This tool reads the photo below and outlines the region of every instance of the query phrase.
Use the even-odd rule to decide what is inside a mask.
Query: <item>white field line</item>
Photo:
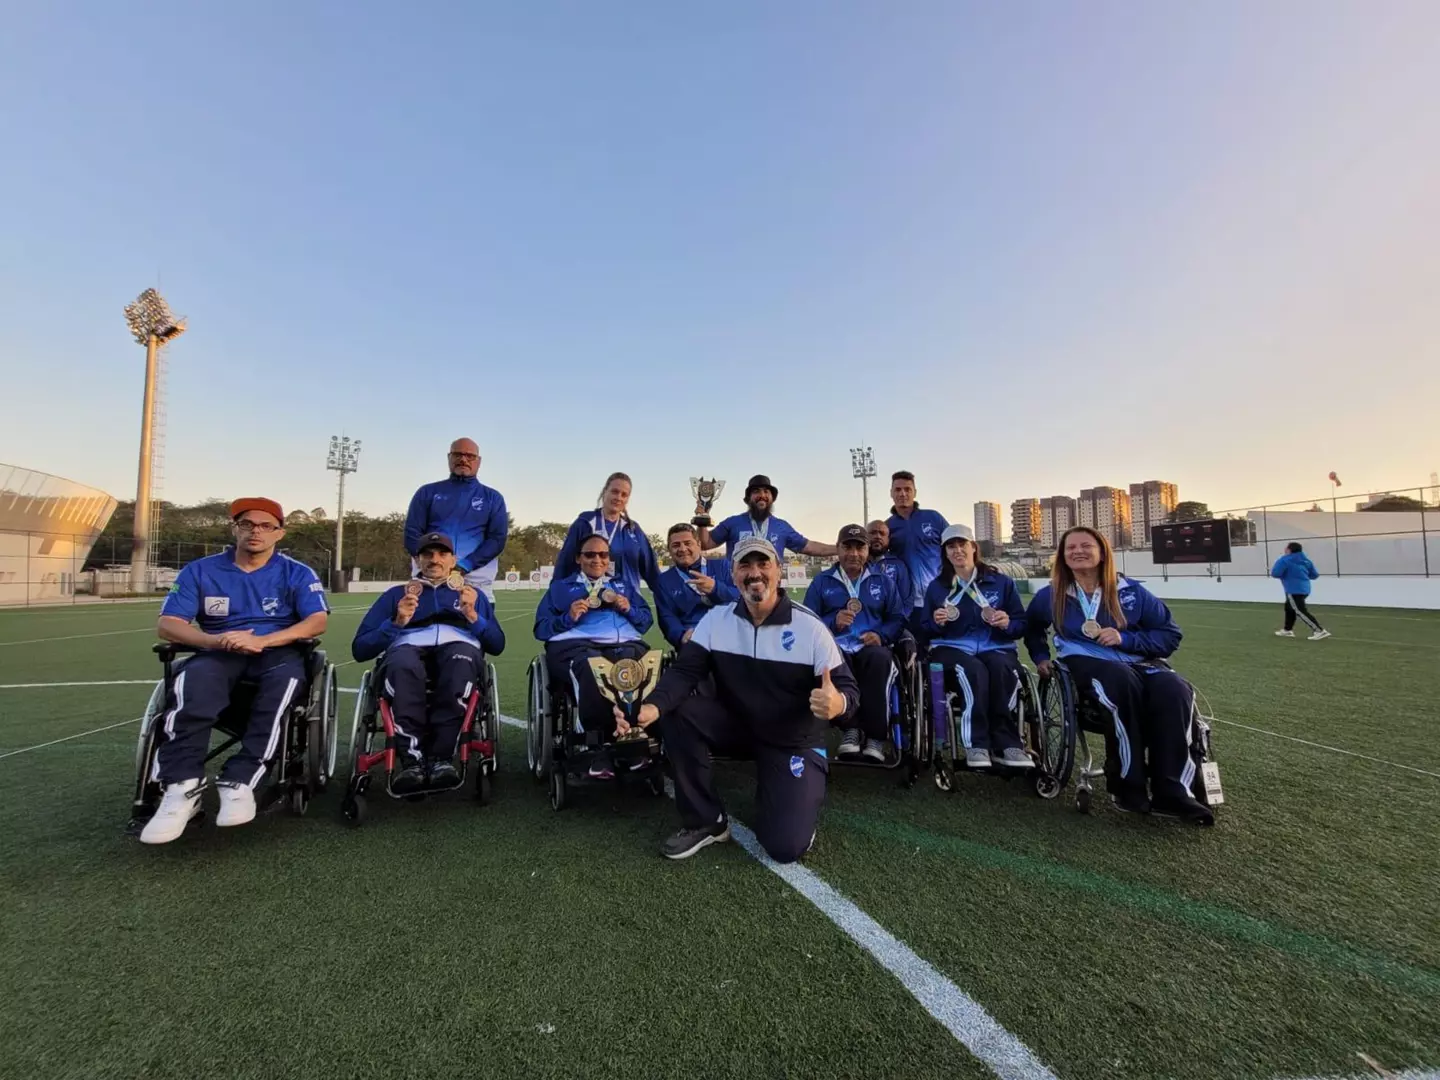
[[[72,687],[110,686],[127,685],[153,685],[161,680],[157,678],[145,679],[65,682],[14,684],[0,684],[0,690],[17,689],[42,689]]]
[[[1237,727],[1242,729],[1307,746],[1361,759],[1403,770],[1440,779],[1440,772],[1430,771],[1351,751],[1322,744],[1225,719],[1213,718],[1215,722]]]
[[[845,934],[889,971],[936,1021],[1003,1080],[1056,1080],[1055,1075],[1015,1036],[1002,1026],[977,1002],[847,898],[805,866],[773,862],[748,827],[731,818],[730,830],[745,851],[811,902]],[[525,722],[502,714],[501,721],[508,726],[524,728]]]
[[[1349,643],[1375,645],[1404,649],[1411,648],[1440,649],[1440,644],[1413,641],[1407,642],[1352,637],[1342,634],[1332,634],[1330,641],[1340,643]],[[1229,635],[1235,635],[1235,627],[1198,623],[1186,621],[1182,629],[1190,628],[1222,631]]]
[[[1383,1080],[1440,1080],[1440,1070],[1427,1067],[1416,1069],[1407,1069],[1399,1071],[1386,1071],[1382,1073],[1370,1072],[1363,1074],[1349,1074],[1342,1076],[1298,1078],[1285,1078],[1285,1080]]]
[[[91,735],[138,722],[144,717],[138,717],[122,721],[92,730],[75,734],[32,746],[7,752],[0,755],[0,759],[3,759]]]
[[[83,634],[0,642],[0,647],[86,639],[108,636],[113,636],[138,633],[148,633],[153,635],[155,631],[153,625],[136,629],[121,630]]]

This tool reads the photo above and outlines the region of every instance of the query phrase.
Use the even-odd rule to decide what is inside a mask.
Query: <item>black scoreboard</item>
[[[1231,561],[1230,544],[1230,521],[1226,519],[1208,519],[1152,526],[1152,559],[1158,565],[1181,563],[1227,563]]]

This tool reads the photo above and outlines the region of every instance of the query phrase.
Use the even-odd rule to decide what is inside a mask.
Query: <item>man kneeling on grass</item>
[[[240,750],[225,763],[216,784],[220,802],[217,826],[248,824],[256,815],[254,792],[275,756],[285,711],[306,686],[305,655],[295,642],[324,634],[329,615],[322,584],[313,569],[274,550],[285,535],[282,507],[268,498],[243,498],[230,505],[236,544],[219,554],[199,559],[183,567],[161,609],[156,633],[163,640],[200,650],[179,667],[164,723],[165,736],[156,753],[156,771],[165,791],[160,806],[141,832],[141,842],[160,845],[177,839],[200,810],[211,730],[241,678],[258,684]]]
[[[637,713],[637,723],[646,727],[658,721],[674,777],[675,799],[684,827],[661,846],[664,857],[683,860],[709,844],[729,839],[728,818],[713,785],[712,752],[756,760],[755,836],[776,862],[794,862],[812,845],[827,783],[826,736],[831,723],[854,716],[859,704],[859,689],[829,630],[816,615],[789,600],[781,586],[781,570],[775,548],[763,536],[743,536],[735,545],[732,577],[742,599],[712,608],[700,620],[675,661]],[[714,675],[716,696],[690,694],[706,675]],[[630,727],[617,708],[614,713],[621,734]]]

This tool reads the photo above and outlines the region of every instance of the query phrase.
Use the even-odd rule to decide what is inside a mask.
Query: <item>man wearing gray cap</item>
[[[707,611],[635,718],[643,728],[660,721],[666,750],[674,775],[675,797],[683,828],[662,845],[663,856],[683,860],[709,844],[729,840],[728,818],[713,785],[712,753],[755,759],[757,776],[755,836],[777,863],[798,860],[813,843],[828,770],[826,739],[830,724],[853,716],[859,704],[859,689],[827,627],[813,612],[791,602],[781,586],[781,569],[775,547],[763,536],[740,537],[733,550],[733,580],[742,598]],[[714,675],[715,697],[690,694],[706,675]],[[617,708],[616,721],[622,733],[629,727]]]

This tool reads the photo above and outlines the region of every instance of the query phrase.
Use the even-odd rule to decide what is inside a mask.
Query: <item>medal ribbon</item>
[[[1098,621],[1096,617],[1099,611],[1103,593],[1101,588],[1097,586],[1092,596],[1088,596],[1076,583],[1075,588],[1075,594],[1085,616],[1086,621]]]
[[[686,573],[687,577],[686,585],[698,595],[702,595],[697,584],[693,580],[688,578],[688,571],[682,571],[682,573]],[[708,576],[707,565],[707,560],[703,555],[699,562],[698,568],[698,572],[704,576]],[[689,569],[694,570],[693,566]]]
[[[952,592],[946,599],[946,605],[956,606],[961,597],[968,594],[982,610],[990,606],[989,602],[979,591],[974,584],[978,576],[978,566],[972,572],[968,580],[961,582],[957,575],[956,584]]]
[[[624,522],[623,516],[617,519],[613,526],[606,528],[606,521],[603,512],[598,512],[591,529],[594,533],[604,536],[612,548],[615,535],[619,532]]]
[[[845,586],[849,595],[853,599],[860,599],[859,593],[860,587],[867,575],[867,571],[862,569],[860,577],[852,583],[849,577],[842,568],[837,567],[835,571],[835,575]]]
[[[748,519],[752,529],[752,534],[764,539],[769,543],[768,526],[769,517],[765,518],[767,524],[763,527],[755,522],[752,516]]]
[[[609,579],[609,575],[603,575],[588,586],[587,601],[597,596],[603,587],[605,586]]]

